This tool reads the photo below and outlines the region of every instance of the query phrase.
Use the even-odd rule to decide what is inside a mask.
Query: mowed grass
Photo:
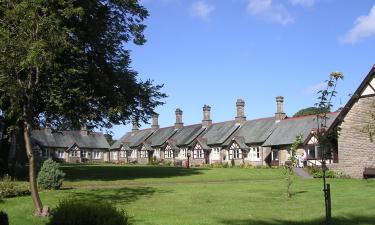
[[[287,199],[285,191],[286,185],[285,176],[282,169],[201,168],[194,168],[190,169],[166,167],[108,165],[98,165],[65,165],[63,168],[67,175],[63,190],[40,192],[43,203],[53,208],[61,199],[69,198],[90,199],[99,199],[109,201],[121,208],[126,209],[134,224],[158,224],[162,225],[175,224],[230,224],[234,225],[247,224],[262,225],[301,224],[314,225],[323,223],[324,211],[324,205],[322,187],[322,181],[318,179],[307,180],[295,177],[292,187],[294,194],[292,199]],[[375,224],[375,181],[340,179],[334,179],[327,181],[331,184],[332,192],[332,204],[333,224]],[[6,211],[9,215],[11,225],[42,225],[47,223],[48,218],[37,218],[32,216],[33,208],[31,197],[19,197],[6,200],[0,203],[0,209]]]

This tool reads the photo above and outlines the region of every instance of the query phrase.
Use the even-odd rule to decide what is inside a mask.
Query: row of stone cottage
[[[304,143],[298,153],[306,152],[309,164],[319,164],[320,150],[313,133],[316,126],[316,120],[315,116],[288,118],[283,111],[283,97],[277,97],[277,112],[273,117],[251,120],[246,120],[244,113],[244,101],[240,99],[236,103],[237,115],[233,121],[213,123],[210,118],[210,106],[203,106],[203,122],[195,125],[183,126],[181,109],[176,109],[176,124],[170,127],[159,128],[157,113],[153,116],[152,128],[141,130],[134,126],[132,131],[126,134],[110,148],[103,134],[94,132],[89,132],[85,129],[78,131],[71,131],[53,132],[49,129],[33,130],[32,135],[35,150],[41,158],[53,157],[62,161],[70,162],[103,161],[120,162],[118,161],[145,163],[154,158],[175,161],[186,161],[189,152],[192,164],[233,162],[237,164],[248,162],[254,165],[279,165],[284,163],[288,157],[288,153],[296,135],[302,134]],[[355,178],[362,178],[365,168],[375,168],[375,143],[369,136],[373,131],[371,126],[375,112],[375,67],[373,67],[342,110],[336,113],[330,113],[328,124],[330,129],[338,127],[340,131],[337,142],[337,149],[333,149],[332,159],[329,168],[343,172]],[[367,126],[370,132],[363,132]]]
[[[312,132],[317,125],[316,116],[308,116],[289,119],[283,111],[283,97],[279,96],[276,100],[277,104],[277,111],[273,117],[247,120],[244,112],[245,102],[239,98],[236,103],[237,114],[233,121],[213,123],[210,117],[211,107],[206,105],[203,108],[203,121],[199,124],[184,126],[182,118],[183,113],[181,109],[176,109],[175,113],[176,119],[174,126],[160,128],[158,122],[158,114],[153,115],[151,128],[140,130],[134,122],[133,129],[118,140],[113,146],[109,146],[103,134],[94,132],[89,132],[84,128],[80,131],[66,131],[54,133],[49,129],[34,130],[32,136],[36,143],[35,148],[42,158],[51,157],[67,162],[104,161],[147,164],[152,160],[170,161],[185,165],[189,155],[191,165],[223,163],[237,164],[248,163],[254,165],[282,165],[288,158],[291,145],[297,135],[303,134],[304,145],[298,151],[299,155],[305,151],[310,164],[319,164],[320,151]],[[329,125],[333,122],[338,113],[329,113]]]

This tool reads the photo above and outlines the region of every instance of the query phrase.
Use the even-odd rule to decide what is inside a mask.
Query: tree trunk
[[[31,196],[36,210],[35,213],[36,216],[46,216],[43,214],[46,214],[43,209],[43,206],[39,196],[37,185],[35,167],[35,160],[32,148],[31,138],[30,135],[31,131],[31,127],[30,123],[26,122],[24,122],[24,132],[23,130],[26,151],[29,163],[29,179],[31,192]]]

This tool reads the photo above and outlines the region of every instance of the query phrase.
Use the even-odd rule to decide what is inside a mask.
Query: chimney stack
[[[203,114],[202,127],[206,128],[207,127],[211,125],[212,124],[212,120],[210,119],[210,115],[211,107],[207,105],[204,105],[203,108]]]
[[[132,132],[138,131],[139,129],[138,122],[134,119],[132,119]]]
[[[246,120],[246,118],[244,110],[245,103],[243,99],[237,99],[236,105],[237,111],[237,117],[236,115],[235,120],[236,124],[243,124]]]
[[[154,113],[152,117],[152,124],[151,128],[154,129],[159,129],[158,119],[159,115],[160,114]]]
[[[87,125],[85,124],[81,126],[81,131],[80,129],[81,135],[86,136],[88,135],[88,132]]]
[[[178,107],[175,111],[176,118],[175,127],[177,129],[179,129],[183,127],[182,117],[183,111],[179,108]]]
[[[280,96],[278,96],[277,98],[276,96],[277,108],[277,113],[276,111],[275,116],[276,120],[282,120],[286,118],[286,114],[284,113],[283,108],[284,97]]]

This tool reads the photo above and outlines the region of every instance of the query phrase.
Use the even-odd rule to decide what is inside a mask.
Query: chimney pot
[[[203,127],[207,127],[211,125],[212,123],[212,119],[211,121],[210,115],[211,107],[207,105],[204,105],[203,108],[203,116],[202,125]]]
[[[237,116],[235,117],[235,121],[237,124],[241,124],[245,122],[246,120],[246,118],[244,110],[245,103],[243,99],[237,99],[236,104],[237,112]]]
[[[277,107],[277,113],[276,111],[275,116],[276,120],[282,120],[286,118],[286,114],[284,113],[283,108],[284,97],[280,96],[278,96],[276,97]]]
[[[87,136],[88,134],[88,132],[87,125],[85,124],[81,126],[81,131],[80,129],[81,135]]]
[[[139,129],[138,123],[136,119],[133,119],[132,122],[132,132],[138,131]]]
[[[179,129],[183,127],[182,117],[183,111],[179,108],[178,107],[175,111],[176,118],[175,127],[177,129]]]
[[[154,113],[152,117],[152,124],[151,128],[154,129],[159,129],[158,119],[159,115],[160,114]]]

